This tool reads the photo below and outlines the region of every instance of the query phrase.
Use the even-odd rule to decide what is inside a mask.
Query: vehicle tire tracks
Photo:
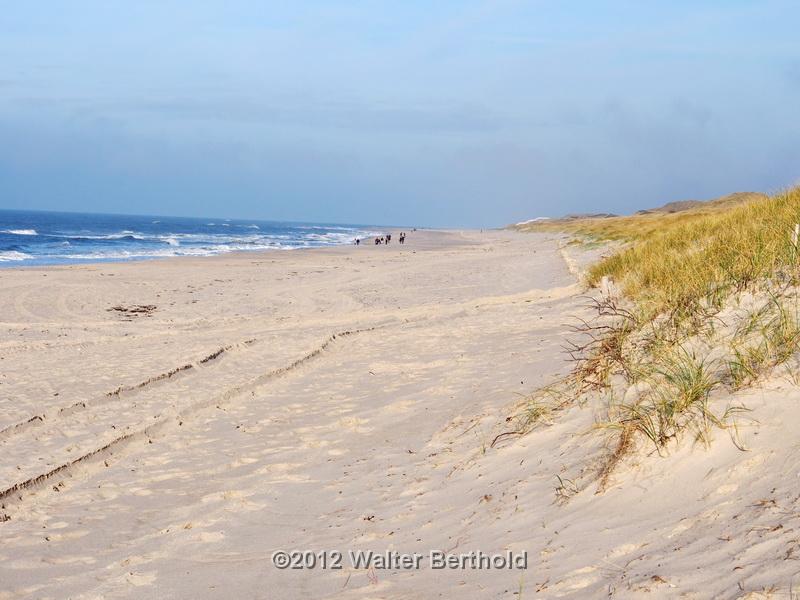
[[[0,508],[7,509],[10,504],[24,501],[26,494],[42,488],[58,475],[71,476],[77,475],[79,469],[89,469],[107,458],[118,454],[125,448],[136,442],[152,443],[152,437],[171,426],[178,427],[188,418],[210,407],[229,402],[235,398],[260,387],[274,380],[294,372],[318,358],[327,350],[341,339],[377,330],[386,326],[376,326],[362,329],[345,330],[332,334],[314,349],[286,365],[260,374],[240,385],[234,386],[215,396],[192,404],[163,416],[155,422],[137,431],[124,434],[101,446],[45,472],[16,483],[0,491]],[[216,358],[224,353],[218,351]]]
[[[104,394],[94,401],[79,401],[67,406],[55,408],[50,411],[34,415],[24,420],[6,427],[0,430],[0,442],[22,433],[33,427],[41,426],[46,422],[51,423],[54,417],[71,415],[97,406],[112,399],[117,399],[132,392],[139,392],[157,383],[174,378],[178,375],[196,369],[200,365],[206,366],[218,360],[225,354],[229,354],[233,351],[245,348],[255,344],[258,340],[253,337],[244,341],[223,346],[195,361],[186,363],[146,379],[136,384],[122,385]]]

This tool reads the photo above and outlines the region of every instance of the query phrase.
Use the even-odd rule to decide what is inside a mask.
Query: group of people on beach
[[[392,235],[387,233],[383,236],[375,237],[374,242],[375,245],[380,245],[384,244],[388,245],[391,241]],[[400,232],[398,240],[400,244],[405,244],[406,233],[404,232]],[[359,237],[354,240],[355,245],[360,245],[361,241]]]

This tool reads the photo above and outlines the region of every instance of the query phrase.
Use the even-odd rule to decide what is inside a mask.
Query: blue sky
[[[627,212],[677,199],[708,198],[739,190],[774,191],[800,181],[800,4],[796,1],[493,1],[381,2],[201,0],[33,0],[7,5],[0,16],[0,208],[17,208],[443,226],[495,226],[543,215],[598,211]]]

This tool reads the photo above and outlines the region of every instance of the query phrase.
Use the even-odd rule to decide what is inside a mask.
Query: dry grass
[[[642,439],[660,454],[687,434],[707,446],[713,430],[726,430],[738,447],[738,420],[745,408],[726,399],[731,393],[751,384],[800,353],[800,277],[797,240],[791,238],[796,223],[800,223],[800,186],[769,198],[755,197],[744,203],[720,203],[673,214],[655,213],[625,217],[568,220],[560,223],[535,224],[534,230],[553,228],[596,239],[626,240],[627,246],[590,268],[588,282],[595,285],[607,276],[623,291],[623,300],[606,297],[596,301],[597,318],[577,326],[585,341],[570,348],[576,364],[570,389],[576,397],[595,391],[609,399],[606,419],[597,426],[618,434],[598,474],[601,492],[615,469]],[[534,423],[549,419],[552,413],[533,401],[516,434],[529,431]],[[743,310],[741,300],[746,296],[753,310]]]
[[[497,444],[510,438],[524,435],[530,432],[538,425],[551,423],[554,415],[573,404],[575,397],[571,392],[572,388],[572,381],[570,377],[538,390],[533,394],[525,398],[517,407],[514,414],[506,419],[503,430],[494,437],[489,447],[494,448]]]
[[[764,200],[759,200],[726,210],[680,213],[657,218],[659,225],[623,250],[593,266],[588,273],[589,283],[596,284],[605,276],[612,277],[627,295],[652,315],[669,311],[682,316],[694,314],[703,307],[717,307],[731,292],[745,289],[748,285],[787,274],[794,275],[797,264],[797,249],[791,242],[791,232],[795,224],[800,222],[800,187]]]
[[[631,241],[647,239],[665,228],[671,228],[690,224],[709,216],[717,215],[742,204],[763,201],[767,197],[757,193],[739,193],[703,203],[699,203],[696,207],[678,212],[661,212],[657,211],[627,216],[618,216],[599,218],[569,218],[538,221],[512,226],[515,229],[525,232],[566,232],[584,240],[605,241]]]
[[[737,390],[752,384],[774,367],[785,363],[800,351],[800,308],[795,290],[791,288],[779,294],[771,293],[767,302],[755,312],[743,319],[744,323],[735,331],[730,343],[732,357],[728,363],[728,379],[732,389]]]

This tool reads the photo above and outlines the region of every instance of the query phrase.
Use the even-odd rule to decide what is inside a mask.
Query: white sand
[[[572,315],[585,314],[581,291],[555,240],[534,234],[416,232],[404,246],[367,246],[123,264],[0,270],[0,491],[31,480],[35,482],[5,496],[0,527],[0,598],[520,598],[548,597],[753,598],[773,585],[786,598],[795,573],[800,572],[800,533],[795,506],[799,496],[800,448],[795,431],[800,395],[788,382],[775,381],[743,398],[759,421],[742,434],[751,451],[742,454],[721,434],[709,450],[687,446],[669,458],[641,455],[636,466],[625,465],[605,494],[596,495],[594,479],[605,439],[591,430],[597,407],[572,408],[547,427],[495,449],[487,448],[518,396],[554,380],[568,368],[561,350]],[[277,570],[269,559],[279,549],[396,551],[427,554],[430,550],[528,553],[528,570],[449,570],[354,570],[345,554],[342,570]],[[556,502],[557,474],[582,490],[566,503]],[[152,315],[127,317],[108,309],[117,305],[156,305]]]

